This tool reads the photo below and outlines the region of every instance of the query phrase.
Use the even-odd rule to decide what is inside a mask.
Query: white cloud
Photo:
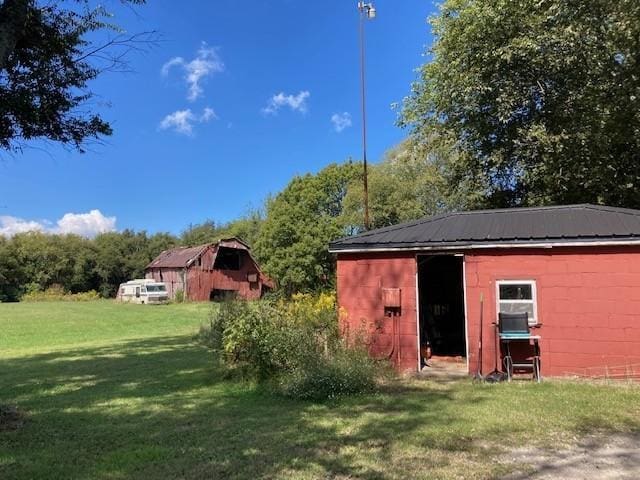
[[[66,213],[62,218],[57,221],[57,226],[54,230],[55,233],[60,233],[65,234],[69,233],[87,237],[92,237],[100,233],[110,232],[116,230],[116,217],[105,217],[99,210],[95,209],[87,213],[82,213],[78,214],[72,213]]]
[[[225,68],[224,64],[219,56],[217,48],[208,46],[206,42],[202,42],[201,46],[198,50],[195,58],[190,61],[186,61],[183,57],[175,57],[166,62],[161,69],[161,74],[166,77],[173,67],[180,67],[184,73],[184,78],[188,87],[188,91],[187,100],[194,101],[204,93],[201,84],[202,79],[213,74],[223,72]]]
[[[8,216],[0,216],[0,235],[9,237],[16,234],[34,231],[46,233],[59,234],[74,234],[91,238],[100,233],[108,232],[116,230],[116,217],[106,217],[99,210],[95,209],[87,213],[67,213],[57,221],[55,226],[52,226],[51,222],[27,220],[16,217]]]
[[[350,113],[346,112],[341,113],[337,113],[332,115],[331,120],[334,126],[335,131],[339,133],[348,128],[352,126],[352,121]]]
[[[185,62],[183,57],[174,57],[165,63],[162,67],[161,72],[162,76],[168,76],[170,70],[173,66],[177,66],[184,65]]]
[[[307,100],[310,96],[310,91],[300,91],[297,95],[290,94],[286,96],[284,91],[272,96],[269,100],[266,107],[262,109],[262,112],[267,115],[276,115],[282,107],[288,107],[293,111],[297,111],[304,114],[308,111]]]
[[[205,107],[202,114],[199,116],[193,113],[191,109],[179,110],[165,116],[160,123],[159,128],[163,130],[171,129],[178,133],[189,136],[193,135],[193,129],[194,123],[205,123],[218,118],[214,110],[209,107]]]
[[[172,129],[177,132],[189,136],[193,134],[193,124],[197,119],[190,109],[185,110],[179,110],[165,116],[160,123],[159,127],[161,130]]]
[[[207,122],[213,119],[217,119],[218,118],[215,112],[212,108],[208,107],[205,107],[201,116],[200,119],[201,122]]]
[[[41,223],[34,221],[28,221],[20,218],[9,216],[0,216],[0,235],[9,237],[19,233],[22,233],[32,231],[42,231],[46,228]]]

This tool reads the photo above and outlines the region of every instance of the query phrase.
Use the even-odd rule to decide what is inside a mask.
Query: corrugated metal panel
[[[640,210],[635,210],[585,204],[579,205],[471,211],[442,215],[366,232],[362,234],[338,240],[330,244],[330,250],[335,251],[354,249],[369,249],[414,247],[450,246],[489,243],[545,242],[549,241],[572,242],[578,241],[611,240],[623,238],[640,239]]]
[[[179,247],[164,251],[157,256],[146,268],[173,268],[186,267],[190,262],[196,258],[211,245],[200,245],[202,246],[190,247]]]

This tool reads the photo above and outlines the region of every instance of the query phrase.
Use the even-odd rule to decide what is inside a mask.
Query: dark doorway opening
[[[210,293],[210,298],[209,296],[210,301],[219,302],[229,301],[234,300],[238,297],[238,292],[239,291],[235,290],[213,289]]]
[[[418,256],[418,267],[419,319],[421,358],[426,359],[428,352],[435,356],[466,357],[466,342],[463,275],[463,256],[445,255]]]
[[[232,270],[236,271],[241,269],[241,252],[237,249],[228,248],[224,247],[220,247],[217,253],[213,268],[217,270]]]

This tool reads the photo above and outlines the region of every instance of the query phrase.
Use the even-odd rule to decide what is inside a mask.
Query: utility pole
[[[366,118],[366,93],[365,70],[365,21],[375,19],[377,13],[373,3],[367,3],[359,0],[357,6],[360,13],[359,25],[360,31],[360,68],[362,120],[362,138],[363,160],[363,176],[364,226],[365,230],[369,230],[370,226],[369,207],[368,182],[367,159],[367,141]]]

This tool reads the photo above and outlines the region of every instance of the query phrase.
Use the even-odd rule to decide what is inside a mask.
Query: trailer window
[[[497,282],[497,310],[501,313],[527,313],[530,325],[538,323],[537,310],[536,283],[532,280],[505,280]]]
[[[149,285],[146,287],[148,292],[164,292],[167,290],[166,289],[165,285]]]

